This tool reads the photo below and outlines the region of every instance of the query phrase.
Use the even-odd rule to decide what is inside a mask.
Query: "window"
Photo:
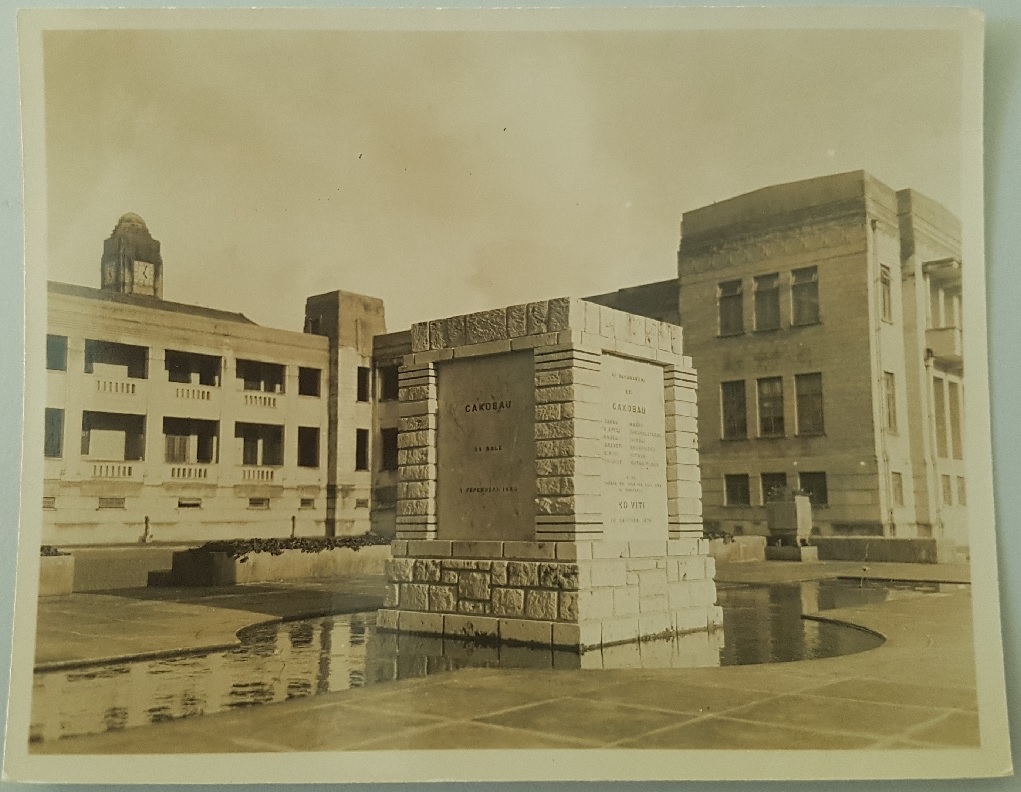
[[[191,353],[167,349],[164,358],[168,381],[173,382],[195,384],[213,387],[219,387],[222,365],[221,357],[195,353]]]
[[[395,365],[381,367],[379,370],[379,384],[380,390],[379,397],[381,401],[391,401],[399,399],[399,367]]]
[[[144,459],[145,439],[145,416],[127,414],[83,411],[82,420],[81,454],[94,460],[117,461],[140,461]]]
[[[165,461],[174,464],[194,463],[207,464],[216,461],[219,429],[219,422],[210,420],[166,417],[163,420],[163,432],[165,436]]]
[[[880,288],[881,310],[881,317],[883,321],[893,322],[893,306],[891,270],[886,266],[880,266]]]
[[[98,509],[125,509],[126,500],[125,497],[100,497],[98,500]]]
[[[771,501],[780,500],[785,496],[787,487],[787,478],[786,473],[761,473],[762,498],[764,503]]]
[[[57,408],[45,408],[45,432],[44,453],[45,457],[52,458],[62,457],[64,424],[64,410]]]
[[[828,505],[828,494],[826,473],[822,472],[801,472],[799,475],[799,488],[807,494],[813,506],[824,506]]]
[[[67,367],[67,346],[68,340],[66,336],[51,335],[47,335],[46,340],[46,368],[49,370],[66,371]]]
[[[944,380],[938,377],[933,377],[933,386],[934,416],[937,451],[938,458],[948,458],[948,445],[946,399]]]
[[[381,460],[380,469],[384,471],[390,471],[398,469],[398,430],[395,428],[385,428],[381,430]]]
[[[819,299],[817,266],[792,270],[792,283],[791,287],[792,305],[792,325],[807,325],[819,323]]]
[[[943,504],[949,506],[953,505],[953,485],[952,476],[945,474],[941,476]]]
[[[957,479],[957,493],[958,505],[965,506],[967,502],[966,495],[966,485],[964,477],[958,476]]]
[[[300,498],[300,509],[315,509],[315,498]]]
[[[784,403],[782,378],[778,377],[758,379],[757,383],[758,389],[759,433],[761,437],[781,437],[785,435],[784,416]]]
[[[241,442],[242,464],[248,466],[278,466],[283,464],[284,427],[279,425],[259,424],[236,422],[235,427],[235,438]]]
[[[242,380],[244,390],[281,394],[285,392],[285,375],[286,369],[285,365],[252,360],[238,359],[236,363],[236,378]]]
[[[317,427],[298,427],[298,466],[312,468],[318,468],[320,463],[320,429]]]
[[[719,336],[735,335],[744,333],[743,314],[743,293],[741,279],[720,283],[718,287],[719,322]]]
[[[890,372],[884,372],[883,378],[884,380],[885,424],[887,430],[892,433],[897,433],[896,387],[894,374]]]
[[[369,508],[369,499],[356,499],[355,508],[358,509],[365,509]]]
[[[42,508],[45,510],[52,510],[56,508],[55,501],[55,496],[43,496],[42,501]]]
[[[248,499],[248,509],[261,509],[265,510],[270,508],[270,499],[265,497],[253,497]]]
[[[905,506],[903,475],[899,472],[894,472],[891,474],[892,494],[894,505],[899,506]]]
[[[727,474],[725,477],[725,485],[726,505],[731,506],[745,506],[750,505],[750,491],[749,476],[746,474]]]
[[[202,498],[196,498],[180,497],[177,504],[178,509],[200,509],[202,506]]]
[[[316,368],[299,367],[298,388],[299,395],[312,396],[316,397],[320,396],[321,390],[321,370]]]
[[[721,382],[722,430],[722,438],[727,439],[746,439],[748,434],[747,421],[746,388],[744,380]]]
[[[165,461],[169,463],[174,463],[181,464],[190,462],[189,455],[190,436],[165,435],[166,444]]]
[[[365,429],[356,429],[355,470],[369,470],[369,430]]]
[[[795,380],[797,416],[797,430],[799,435],[820,435],[824,433],[822,381],[822,375],[818,373],[796,375]]]
[[[148,360],[148,349],[144,347],[105,341],[86,339],[84,347],[84,372],[108,377],[147,378]]]
[[[756,331],[774,330],[780,327],[779,302],[779,275],[775,273],[754,278],[755,327]]]
[[[947,380],[951,441],[951,452],[954,459],[963,459],[960,393],[961,389],[958,383]]]
[[[357,400],[360,402],[366,402],[370,400],[370,396],[371,370],[366,367],[358,367],[357,374]]]

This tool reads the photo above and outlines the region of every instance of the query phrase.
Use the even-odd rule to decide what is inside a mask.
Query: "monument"
[[[380,629],[584,649],[713,628],[723,623],[713,580],[715,569],[702,528],[696,418],[696,377],[689,357],[683,356],[681,327],[565,297],[413,325],[411,351],[400,370],[399,470],[397,534],[388,568],[387,598],[376,619]]]

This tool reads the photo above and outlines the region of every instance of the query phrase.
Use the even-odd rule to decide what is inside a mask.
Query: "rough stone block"
[[[499,634],[499,621],[493,617],[448,614],[443,616],[443,624],[442,631],[446,635],[471,638],[476,637],[496,638]]]
[[[434,464],[427,464],[423,465],[407,465],[400,468],[398,472],[398,477],[399,481],[435,481],[437,476],[437,466]]]
[[[524,591],[522,589],[508,588],[495,588],[492,592],[492,613],[497,616],[519,616],[524,613],[525,601]]]
[[[435,465],[436,461],[436,448],[431,446],[429,447],[423,447],[398,450],[398,463],[399,467],[424,465]]]
[[[391,540],[391,555],[394,557],[401,557],[407,555],[407,548],[408,544],[407,540]]]
[[[487,614],[491,612],[491,606],[490,602],[484,601],[468,600],[462,599],[457,602],[457,611],[462,614],[481,615]]]
[[[553,421],[539,422],[534,425],[534,436],[536,440],[553,440],[571,438],[575,437],[575,422],[572,420],[561,420],[559,421]]]
[[[458,593],[459,599],[480,600],[489,600],[491,596],[490,583],[490,575],[483,572],[464,572],[459,576],[458,585]]]
[[[398,607],[400,599],[399,594],[399,585],[394,583],[390,583],[385,586],[383,607],[388,608]]]
[[[429,594],[429,610],[436,612],[452,612],[456,610],[457,604],[457,587],[448,585],[437,585],[430,587]]]
[[[425,584],[411,583],[401,583],[399,597],[402,610],[418,610],[425,611],[429,610],[428,597],[429,586]]]
[[[499,619],[499,632],[501,640],[509,642],[544,645],[552,645],[552,622],[512,619]]]
[[[432,481],[399,482],[397,496],[398,500],[404,500],[408,499],[413,500],[430,499],[435,497],[436,489],[436,484]]]
[[[526,328],[529,335],[545,334],[549,332],[548,323],[548,303],[544,301],[529,303],[526,310]]]
[[[423,352],[429,349],[429,330],[428,323],[417,323],[412,325],[411,330],[411,348],[412,352]]]
[[[525,597],[525,613],[528,618],[535,619],[554,621],[558,618],[558,603],[556,591],[528,590]]]
[[[552,589],[575,590],[579,589],[579,581],[578,568],[575,564],[557,563],[539,563],[538,568],[539,585],[544,588]]]
[[[404,632],[432,634],[442,634],[444,615],[439,613],[424,612],[401,610],[399,614],[399,629]]]
[[[385,563],[385,574],[388,581],[395,582],[411,582],[413,579],[413,572],[414,564],[413,560],[405,558],[388,559]]]
[[[549,421],[560,420],[562,415],[562,405],[557,402],[552,404],[539,404],[535,405],[535,421]]]
[[[532,562],[510,561],[507,564],[507,581],[510,586],[521,587],[533,587],[538,586],[538,564]]]
[[[440,561],[437,559],[416,559],[414,563],[413,574],[413,578],[415,582],[440,582]]]
[[[383,630],[397,630],[399,621],[399,612],[395,610],[381,609],[376,612],[376,627]]]
[[[569,621],[577,621],[579,614],[578,600],[579,600],[578,592],[568,591],[563,591],[559,593],[558,606],[558,616],[560,620]]]
[[[468,345],[507,339],[507,331],[506,314],[504,309],[494,309],[470,314],[465,317],[466,329],[466,341]]]
[[[435,515],[435,502],[431,499],[424,499],[416,500],[404,499],[397,502],[396,512],[398,516],[418,516]]]
[[[506,326],[508,338],[518,338],[527,334],[527,305],[522,304],[508,307],[506,310]]]
[[[506,585],[508,582],[508,575],[507,568],[508,562],[500,561],[494,561],[491,568],[491,579],[492,585]]]

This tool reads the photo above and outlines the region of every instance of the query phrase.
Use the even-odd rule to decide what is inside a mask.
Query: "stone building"
[[[103,249],[100,289],[55,282],[48,283],[43,543],[63,545],[131,543],[141,541],[204,541],[218,538],[362,533],[370,527],[370,437],[372,433],[372,337],[385,329],[381,300],[338,292],[309,298],[305,333],[260,327],[242,315],[164,300],[161,249],[137,214],[123,215]]]
[[[687,355],[691,355],[700,378],[699,425],[704,513],[707,525],[736,534],[766,534],[765,500],[785,489],[802,489],[813,500],[814,530],[821,535],[938,538],[959,546],[967,545],[967,483],[963,457],[963,359],[961,341],[961,256],[959,220],[939,204],[912,190],[895,191],[861,171],[768,187],[683,214],[677,279],[590,298],[596,302],[660,318],[669,294],[677,301]]]

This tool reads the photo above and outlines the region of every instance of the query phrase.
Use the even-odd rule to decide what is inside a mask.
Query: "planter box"
[[[715,558],[717,562],[724,563],[751,561],[765,561],[766,536],[735,536],[730,542],[722,539],[712,539],[709,543],[709,555]]]
[[[40,556],[40,565],[39,596],[54,596],[72,594],[74,577],[74,556],[70,555],[60,556]]]
[[[813,537],[812,542],[818,549],[820,559],[864,562],[941,563],[952,563],[958,560],[957,555],[952,545],[930,538],[839,537]]]
[[[819,553],[817,548],[813,546],[786,546],[767,546],[765,549],[765,560],[797,561],[814,562],[819,560]]]
[[[767,523],[770,536],[780,538],[791,544],[800,544],[810,539],[812,528],[812,510],[809,498],[799,494],[789,501],[775,501],[766,503]]]
[[[354,575],[383,574],[385,560],[390,559],[390,548],[387,544],[357,548],[338,548],[309,553],[298,550],[286,550],[277,555],[265,552],[249,554],[244,562],[225,553],[193,550],[174,553],[167,586],[225,586],[250,583],[292,580],[333,578]]]

